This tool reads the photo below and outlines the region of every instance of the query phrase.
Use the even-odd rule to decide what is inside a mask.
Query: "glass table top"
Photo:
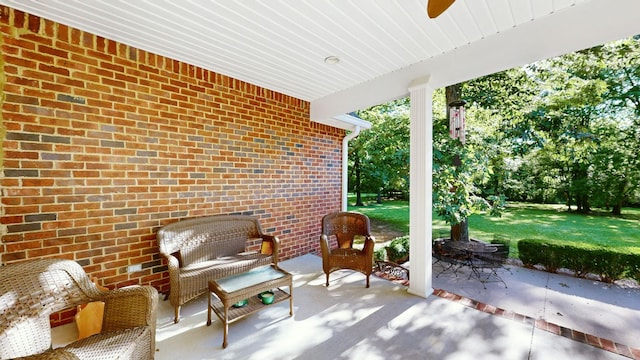
[[[263,266],[244,273],[238,274],[215,280],[221,290],[230,293],[239,290],[268,281],[285,277],[288,274],[283,271],[278,270],[270,266]]]

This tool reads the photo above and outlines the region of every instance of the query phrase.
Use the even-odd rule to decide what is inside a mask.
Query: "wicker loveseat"
[[[79,264],[71,260],[53,259],[40,259],[0,267],[0,359],[8,359],[22,357],[29,359],[153,359],[155,352],[155,333],[158,292],[151,286],[135,286],[109,291],[101,291],[92,282]],[[93,301],[105,301],[102,332],[56,349],[51,348],[50,314]]]
[[[272,264],[277,264],[278,260],[279,241],[277,237],[264,234],[258,219],[247,215],[216,215],[183,220],[162,227],[157,234],[161,254],[167,259],[170,282],[169,299],[175,310],[174,323],[180,320],[180,307],[187,302],[208,291],[208,282],[211,280],[245,272],[257,267]],[[255,247],[256,251],[247,251]]]

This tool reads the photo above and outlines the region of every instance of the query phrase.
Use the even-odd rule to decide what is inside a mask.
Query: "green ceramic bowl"
[[[260,294],[260,297],[263,304],[268,305],[273,303],[275,297],[273,292],[269,291],[267,291]]]
[[[233,307],[238,308],[246,306],[248,303],[248,299],[244,299],[234,304]]]

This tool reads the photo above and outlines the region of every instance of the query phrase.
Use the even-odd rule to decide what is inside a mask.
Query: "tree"
[[[499,194],[488,194],[483,189],[488,183],[490,171],[490,159],[495,153],[489,150],[493,147],[487,147],[482,137],[477,136],[472,125],[474,122],[472,117],[468,117],[468,133],[466,145],[461,147],[460,140],[449,137],[449,122],[446,116],[438,118],[434,114],[433,172],[433,196],[432,200],[434,209],[439,216],[452,226],[451,236],[455,239],[462,240],[468,240],[468,231],[464,231],[464,224],[470,215],[488,210],[493,215],[499,215],[504,206],[504,197]],[[446,98],[443,91],[435,94]],[[449,89],[451,95],[459,89]],[[442,104],[448,101],[435,100]]]
[[[622,206],[640,189],[640,161],[637,155],[640,151],[640,35],[634,37],[592,48],[584,53],[597,65],[584,74],[586,78],[593,78],[604,82],[606,86],[604,97],[609,118],[603,121],[598,128],[602,133],[601,151],[598,155],[594,164],[594,183],[601,189],[606,190],[595,192],[599,195],[608,194],[605,206],[611,205],[612,214],[620,215]]]
[[[614,213],[619,214],[623,203],[637,190],[640,182],[637,154],[640,147],[638,128],[640,96],[640,47],[637,36],[635,37],[543,61],[531,66],[532,73],[539,81],[542,89],[538,107],[531,115],[536,130],[545,134],[545,143],[540,153],[549,171],[557,170],[566,178],[561,191],[565,196],[569,209],[574,203],[579,212],[590,212],[591,201],[596,201],[598,205],[611,206]]]
[[[354,188],[358,197],[361,192],[372,192],[377,194],[379,202],[383,193],[391,191],[399,191],[408,195],[409,161],[409,98],[402,98],[389,103],[376,106],[357,112],[358,116],[372,123],[372,128],[362,133],[352,141],[350,158],[352,163],[352,172],[356,175],[358,170],[362,171],[360,181],[355,179],[355,183],[360,185]]]
[[[591,180],[594,188],[601,190],[592,193],[594,204],[610,210],[613,214],[620,215],[623,203],[633,195],[633,184],[637,182],[638,177],[637,162],[637,157],[634,149],[637,144],[629,139],[625,132],[621,132],[614,122],[604,120],[598,130],[597,136],[602,139],[599,145],[599,150],[593,157]]]
[[[504,193],[510,181],[509,170],[519,171],[509,165],[517,164],[519,160],[508,162],[517,154],[525,154],[538,143],[538,139],[531,136],[531,132],[519,130],[530,128],[526,124],[526,114],[536,93],[536,86],[524,69],[512,69],[446,88],[443,102],[435,98],[433,103],[446,104],[461,98],[467,102],[467,142],[464,147],[449,139],[447,115],[437,121],[438,115],[434,114],[434,207],[439,215],[453,226],[452,235],[455,239],[460,237],[455,224],[464,223],[471,214],[488,210],[493,215],[499,215],[504,207],[505,199]],[[461,230],[463,239],[466,231]],[[459,165],[451,167],[454,162]]]

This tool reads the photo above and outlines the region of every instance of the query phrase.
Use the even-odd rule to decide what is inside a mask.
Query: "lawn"
[[[632,208],[624,208],[622,216],[616,217],[610,216],[606,211],[595,211],[588,215],[584,215],[566,211],[566,206],[546,204],[509,203],[503,217],[491,217],[487,215],[475,215],[469,218],[469,229],[470,237],[482,240],[491,240],[496,235],[505,236],[511,239],[511,257],[517,256],[516,242],[525,238],[548,239],[560,239],[586,243],[607,247],[634,248],[634,251],[640,251],[640,209]],[[394,200],[376,204],[374,199],[365,198],[365,206],[361,207],[349,206],[349,210],[362,212],[373,219],[389,223],[398,230],[405,233],[409,233],[409,206],[408,201]],[[434,236],[440,236],[448,231],[448,226],[434,214],[433,219]]]

